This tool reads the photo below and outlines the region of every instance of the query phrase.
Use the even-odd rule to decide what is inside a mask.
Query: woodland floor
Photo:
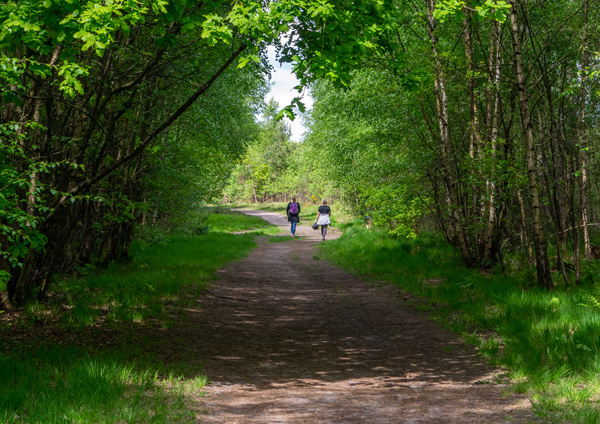
[[[275,244],[260,238],[258,247],[248,257],[221,270],[208,295],[200,300],[197,308],[188,310],[189,320],[168,330],[168,338],[174,350],[193,356],[202,363],[209,380],[205,397],[197,399],[196,409],[205,411],[197,417],[203,423],[348,423],[528,423],[537,421],[526,398],[514,394],[506,395],[506,386],[495,379],[499,372],[487,366],[456,336],[425,317],[423,313],[406,304],[405,297],[398,289],[364,282],[333,265],[315,258],[321,235],[304,223],[298,229],[297,238]],[[244,211],[282,227],[282,231],[289,232],[286,218],[278,214],[255,211]],[[340,237],[336,229],[327,239]]]

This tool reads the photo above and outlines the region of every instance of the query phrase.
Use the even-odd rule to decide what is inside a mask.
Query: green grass
[[[600,394],[600,309],[589,302],[589,288],[565,288],[548,291],[532,288],[521,277],[496,274],[485,275],[462,267],[459,255],[443,241],[424,236],[414,241],[393,239],[381,233],[351,229],[340,239],[320,245],[321,256],[367,278],[384,279],[416,295],[415,305],[428,309],[437,319],[478,346],[480,353],[492,363],[506,367],[515,382],[515,390],[529,393],[538,414],[554,423],[600,423],[598,398]]]
[[[68,310],[59,317],[65,325],[71,327],[82,327],[92,324],[100,318],[106,318],[113,321],[140,322],[152,318],[159,318],[163,316],[165,302],[184,302],[189,291],[193,293],[205,288],[207,283],[211,281],[217,269],[229,261],[244,257],[256,245],[251,234],[238,235],[216,232],[212,232],[204,235],[173,234],[166,236],[159,242],[137,241],[132,244],[130,255],[132,259],[130,263],[122,264],[114,263],[101,272],[94,272],[82,279],[67,279],[58,283],[56,287],[58,296],[62,298]],[[35,309],[40,305],[30,305],[31,314],[43,312]],[[236,228],[244,228],[240,224]],[[189,289],[182,292],[183,287]]]
[[[142,231],[143,237],[132,244],[129,263],[111,264],[106,270],[80,269],[84,277],[64,279],[56,283],[48,301],[30,304],[18,319],[3,322],[4,330],[20,337],[0,339],[0,423],[187,423],[198,419],[187,403],[192,396],[201,396],[205,380],[194,360],[164,365],[155,356],[154,344],[164,343],[153,334],[173,324],[170,320],[179,315],[181,307],[193,302],[214,276],[217,269],[229,262],[246,256],[256,244],[253,238],[257,233],[271,234],[272,229],[261,220],[249,217],[219,213],[208,218],[208,225],[214,226],[209,233],[194,235],[194,230],[169,233],[160,230]],[[241,231],[254,230],[252,234],[231,234],[225,231]]]
[[[79,423],[188,423],[195,417],[185,405],[186,397],[197,392],[198,387],[206,382],[202,376],[187,379],[170,375],[165,378],[159,378],[161,367],[124,360],[115,352],[92,356],[75,347],[38,348],[32,352],[22,352],[17,356],[0,358],[0,423],[42,423],[46,424]]]
[[[250,209],[281,213],[285,213],[287,202],[270,202],[266,203],[242,203],[227,205],[232,208],[243,209]],[[303,209],[306,206],[303,204],[300,205]],[[310,203],[306,205],[308,207]]]
[[[166,319],[165,304],[184,304],[191,299],[213,279],[216,270],[228,262],[242,258],[256,245],[253,239],[255,235],[273,235],[279,233],[279,229],[259,218],[222,212],[210,215],[204,221],[210,232],[197,235],[189,232],[177,231],[170,234],[160,230],[146,230],[140,233],[144,236],[134,241],[131,246],[129,263],[113,263],[106,269],[99,272],[82,269],[85,278],[70,278],[59,281],[54,286],[56,291],[53,303],[35,303],[28,306],[26,315],[30,321],[35,321],[51,312],[54,317],[61,308],[66,310],[58,315],[65,328],[81,328],[105,319],[116,322],[143,322],[151,318]],[[243,232],[243,234],[231,234],[231,232]],[[163,325],[171,325],[166,320]]]
[[[210,232],[228,233],[233,232],[245,232],[256,235],[272,235],[277,234],[280,232],[278,228],[269,224],[261,218],[248,216],[238,213],[220,213],[216,214],[211,214],[206,221]]]

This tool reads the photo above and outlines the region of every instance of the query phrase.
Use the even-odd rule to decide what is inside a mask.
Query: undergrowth
[[[493,364],[505,367],[515,382],[514,389],[528,393],[538,414],[554,423],[600,423],[598,398],[600,394],[600,290],[599,286],[569,287],[558,287],[550,292],[536,288],[519,275],[507,276],[493,272],[484,274],[464,267],[457,252],[444,241],[425,235],[414,241],[395,239],[378,232],[364,231],[355,228],[347,230],[343,237],[321,245],[321,256],[368,279],[386,280],[415,295],[415,306],[427,309],[440,321],[478,347],[480,353]]]

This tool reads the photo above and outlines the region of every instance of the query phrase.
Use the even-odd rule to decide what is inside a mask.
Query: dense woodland
[[[185,220],[184,212],[209,202],[284,200],[295,194],[310,202],[325,196],[348,206],[358,218],[371,217],[376,228],[386,229],[399,237],[413,237],[421,231],[436,231],[457,247],[468,267],[504,266],[506,255],[524,258],[520,266],[535,266],[537,284],[548,289],[557,283],[580,284],[583,266],[596,255],[598,200],[598,7],[588,0],[436,1],[358,1],[198,2],[189,0],[10,0],[0,6],[0,102],[0,292],[5,309],[49,292],[55,275],[72,271],[77,264],[103,265],[128,254],[135,226],[152,226]],[[300,81],[299,94],[309,86],[316,105],[305,113],[299,98],[291,105],[264,104],[269,68],[265,54],[268,45],[275,45],[281,62],[291,62]],[[289,130],[277,116],[295,113],[307,122],[309,132],[303,143],[291,143]]]

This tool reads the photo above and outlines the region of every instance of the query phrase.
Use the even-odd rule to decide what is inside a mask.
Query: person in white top
[[[329,206],[328,207],[327,202],[324,198],[322,201],[322,205],[319,206],[318,211],[317,217],[314,224],[320,225],[321,229],[322,241],[324,241],[327,232],[327,228],[331,223],[331,210]]]

